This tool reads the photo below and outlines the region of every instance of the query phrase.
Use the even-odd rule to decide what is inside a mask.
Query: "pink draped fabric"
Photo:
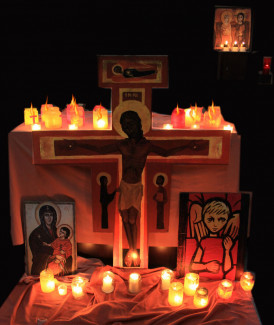
[[[255,325],[262,324],[257,314],[251,293],[245,293],[236,281],[232,297],[228,300],[221,300],[216,293],[219,281],[200,281],[200,285],[207,287],[209,292],[209,303],[207,307],[199,309],[193,305],[193,297],[184,296],[183,306],[173,307],[168,304],[168,291],[161,290],[160,283],[161,271],[165,268],[149,269],[126,269],[103,266],[100,260],[78,258],[78,274],[89,279],[86,296],[80,300],[74,300],[69,286],[67,296],[59,296],[57,289],[51,293],[42,293],[38,278],[24,277],[14,289],[0,310],[0,324],[20,325],[31,324],[37,324],[37,320],[48,320],[43,324],[106,325],[118,325],[123,324],[138,325],[162,324],[166,325],[185,324],[203,324],[211,325],[240,324]],[[128,292],[128,280],[130,272],[139,272],[142,277],[141,291],[135,295]],[[102,274],[106,271],[114,272],[115,286],[114,291],[108,295],[101,290],[102,280]],[[70,282],[74,276],[67,276],[59,279],[60,282]],[[183,282],[183,277],[177,280]]]

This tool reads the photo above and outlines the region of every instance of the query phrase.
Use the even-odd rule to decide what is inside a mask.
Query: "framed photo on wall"
[[[75,205],[73,201],[65,202],[45,201],[41,202],[29,201],[24,201],[24,225],[25,247],[26,252],[25,257],[26,273],[29,275],[39,275],[41,271],[48,268],[52,270],[55,275],[64,275],[74,273],[77,268],[77,251],[75,231]]]
[[[251,46],[252,22],[252,13],[251,8],[237,7],[223,7],[215,6],[214,25],[213,46],[214,50],[217,50],[227,52],[242,52],[251,51]]]
[[[219,280],[225,278],[232,280],[238,280],[244,269],[247,237],[249,226],[249,217],[250,193],[180,193],[179,235],[179,240],[177,254],[177,272],[181,276],[189,272],[199,273],[200,276],[214,280]]]

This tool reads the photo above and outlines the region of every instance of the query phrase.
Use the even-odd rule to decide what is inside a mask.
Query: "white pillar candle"
[[[129,286],[128,288],[129,292],[134,293],[138,293],[140,290],[141,281],[141,277],[140,274],[136,273],[131,273],[129,277]]]
[[[102,285],[102,291],[106,293],[110,293],[113,292],[114,288],[113,281],[114,283],[114,276],[112,272],[108,271],[103,274]]]
[[[164,290],[168,290],[171,282],[173,278],[173,271],[171,270],[163,270],[161,274],[161,289]]]
[[[199,285],[199,275],[195,273],[188,273],[185,275],[184,284],[184,291],[186,295],[190,296],[194,296],[196,290]]]

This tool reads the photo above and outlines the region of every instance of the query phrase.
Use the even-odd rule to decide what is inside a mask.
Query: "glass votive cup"
[[[161,289],[164,290],[168,290],[171,282],[172,282],[173,278],[174,278],[174,274],[172,270],[166,269],[161,272]]]
[[[129,292],[132,293],[138,293],[140,291],[141,287],[141,275],[138,273],[131,273],[129,277],[128,288]]]
[[[72,293],[73,297],[77,300],[78,300],[82,299],[85,295],[85,288],[87,281],[87,279],[80,277],[75,277],[72,281],[71,285]]]
[[[240,284],[243,290],[246,291],[251,291],[253,289],[255,281],[255,277],[253,273],[251,272],[245,272],[241,275],[240,280]]]
[[[169,304],[172,306],[178,306],[182,305],[183,301],[183,296],[184,290],[183,284],[180,282],[172,282],[169,287],[168,300]]]
[[[198,287],[194,295],[193,302],[196,307],[201,308],[202,308],[208,305],[208,289],[204,287]]]
[[[199,275],[196,273],[188,273],[185,275],[184,282],[184,293],[189,296],[194,296],[196,290],[199,285]]]
[[[66,284],[62,284],[58,286],[58,292],[60,296],[63,296],[67,294],[67,286]]]
[[[44,269],[46,270],[41,271],[40,276],[40,283],[42,292],[47,293],[51,292],[55,290],[55,283],[54,276],[53,272],[49,269]]]
[[[227,299],[231,298],[233,291],[233,285],[232,281],[228,280],[229,279],[225,279],[220,282],[217,290],[217,294],[218,294],[220,298]]]
[[[101,288],[104,293],[109,293],[113,292],[114,288],[114,275],[111,271],[107,271],[103,273],[102,283],[102,287]]]

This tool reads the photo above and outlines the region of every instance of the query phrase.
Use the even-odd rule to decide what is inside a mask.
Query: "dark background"
[[[273,285],[269,282],[273,277],[273,197],[273,146],[272,142],[274,107],[273,84],[258,84],[258,71],[262,69],[263,56],[273,56],[274,34],[273,18],[274,10],[269,8],[261,1],[229,1],[225,2],[205,1],[200,4],[193,1],[114,1],[38,1],[34,2],[10,0],[1,3],[0,19],[1,27],[1,74],[2,104],[0,109],[1,121],[1,180],[2,186],[1,205],[2,209],[1,222],[1,242],[2,254],[1,271],[8,276],[7,289],[1,291],[1,304],[24,271],[24,246],[12,246],[10,236],[8,163],[8,133],[19,124],[23,122],[23,112],[25,107],[30,107],[30,103],[39,108],[47,100],[62,109],[70,102],[72,94],[76,97],[77,102],[85,103],[87,109],[91,109],[100,102],[106,107],[110,107],[111,94],[110,90],[98,88],[97,67],[97,55],[103,54],[160,55],[169,55],[169,89],[153,90],[152,101],[152,111],[169,114],[176,105],[185,108],[195,104],[206,107],[212,102],[221,107],[224,118],[235,124],[238,132],[242,137],[240,187],[240,191],[251,191],[253,195],[251,236],[248,242],[248,255],[247,268],[256,273],[256,281],[253,294],[263,324],[271,314],[272,303],[267,294],[274,290]],[[215,5],[252,7],[253,17],[252,51],[248,53],[219,53],[213,50],[213,22]]]

